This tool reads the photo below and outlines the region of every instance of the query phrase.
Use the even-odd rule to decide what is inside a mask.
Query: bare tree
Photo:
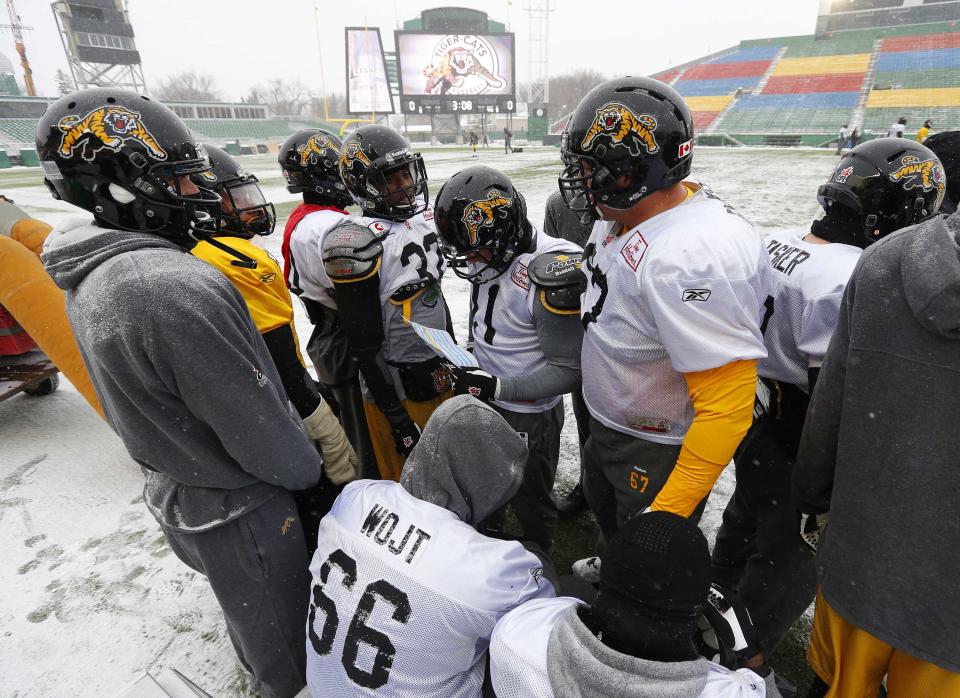
[[[276,77],[265,84],[255,86],[250,93],[248,101],[267,105],[275,115],[302,115],[310,104],[312,98],[305,86],[299,80],[289,81]]]
[[[59,95],[67,95],[76,90],[76,87],[72,78],[66,72],[61,69],[57,69],[55,76],[55,81]]]
[[[551,107],[551,114],[557,117],[564,116],[560,112],[566,113],[574,109],[586,93],[594,87],[607,79],[602,73],[592,69],[584,69],[567,74],[551,77],[549,81],[549,91]]]
[[[160,80],[157,86],[153,91],[155,96],[162,101],[218,101],[219,93],[215,86],[215,78],[211,75],[204,75],[198,74],[193,71],[188,71],[178,74],[172,75]]]
[[[326,102],[327,108],[325,114],[324,105],[324,98],[319,95],[315,95],[311,96],[309,106],[307,111],[310,115],[321,119],[328,115],[331,118],[350,118],[347,112],[346,97],[342,94],[334,93],[326,95]]]

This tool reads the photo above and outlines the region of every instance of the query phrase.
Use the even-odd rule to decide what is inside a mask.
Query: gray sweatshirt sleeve
[[[548,365],[530,374],[520,377],[500,378],[500,388],[499,399],[510,401],[515,400],[534,400],[564,394],[575,390],[580,382],[580,359],[583,329],[579,313],[561,315],[547,310],[540,302],[534,301],[533,316],[538,338]],[[535,292],[539,295],[538,287],[534,286]]]
[[[179,398],[243,470],[262,481],[291,490],[300,490],[314,485],[320,477],[322,460],[290,407],[268,350],[237,291],[225,280],[199,279],[207,293],[189,300],[168,296],[169,301],[153,296],[151,308],[145,309],[142,316],[149,333],[143,344],[173,400]]]
[[[830,342],[812,394],[802,434],[792,481],[794,505],[803,513],[818,514],[829,511],[835,472],[840,425],[844,396],[846,364],[849,349],[851,316],[854,300],[857,270],[862,266],[862,259],[846,287],[840,307],[838,321]]]

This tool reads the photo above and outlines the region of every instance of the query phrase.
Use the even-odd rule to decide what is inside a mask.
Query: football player
[[[51,103],[38,123],[36,140],[47,186],[55,197],[92,213],[92,220],[70,219],[47,237],[44,261],[48,273],[66,293],[66,312],[108,421],[145,474],[144,501],[176,555],[192,569],[206,576],[224,613],[230,638],[242,664],[257,677],[264,697],[293,696],[304,684],[309,561],[292,491],[312,487],[321,476],[322,460],[289,405],[279,374],[239,292],[217,269],[184,253],[202,239],[217,235],[221,198],[212,190],[198,187],[190,178],[211,169],[202,147],[174,112],[145,96],[109,87],[74,92]]]
[[[363,378],[365,389],[364,407],[376,457],[383,478],[398,480],[405,459],[419,438],[421,428],[438,404],[449,395],[450,377],[441,360],[408,324],[408,320],[436,329],[450,329],[449,313],[439,284],[444,268],[427,196],[427,178],[423,160],[397,131],[384,126],[372,125],[360,127],[343,141],[338,166],[344,186],[362,210],[364,218],[343,222],[322,240],[322,257],[326,274],[333,283],[335,299],[348,340],[349,351]]]
[[[211,166],[210,170],[193,175],[195,184],[214,190],[221,197],[221,223],[217,237],[201,241],[190,251],[194,256],[211,264],[221,271],[241,293],[253,320],[268,347],[288,397],[302,419],[308,433],[323,453],[325,477],[312,489],[294,494],[297,501],[309,553],[313,551],[320,519],[327,513],[339,490],[338,486],[352,480],[356,474],[356,455],[331,408],[319,393],[302,360],[294,324],[293,306],[278,264],[266,251],[252,242],[253,237],[269,235],[274,231],[275,217],[274,206],[266,201],[254,175],[245,169],[228,153],[214,145],[205,145]]]
[[[740,604],[711,592],[707,540],[694,522],[678,515],[661,511],[637,515],[616,532],[605,550],[598,596],[590,607],[570,597],[535,599],[508,613],[495,627],[490,649],[492,684],[499,698],[552,698],[556,696],[605,696],[613,698],[640,696],[681,696],[709,698],[779,698],[774,675],[759,657],[751,668],[732,671],[698,656],[695,641],[698,615],[706,613],[720,636],[749,655],[754,635],[749,616]]]
[[[555,596],[554,587],[545,575],[542,561],[519,543],[488,538],[475,530],[516,493],[522,481],[527,449],[522,438],[491,408],[468,396],[457,396],[440,405],[427,424],[419,442],[409,455],[400,482],[363,480],[348,484],[321,525],[318,548],[311,565],[313,582],[307,626],[308,682],[313,696],[403,696],[413,698],[473,698],[480,695],[489,640],[496,622],[510,610],[531,599]]]
[[[526,435],[529,454],[522,487],[511,505],[523,529],[523,538],[535,542],[547,553],[551,552],[557,512],[550,495],[556,475],[564,413],[562,394],[578,389],[582,328],[579,318],[580,296],[584,283],[580,269],[581,249],[573,243],[543,235],[527,220],[525,199],[505,174],[488,167],[476,166],[459,171],[444,184],[436,199],[436,222],[443,254],[454,272],[473,284],[470,317],[474,353],[480,368],[452,367],[454,393],[471,395],[491,403],[516,431]]]
[[[768,356],[759,362],[758,416],[735,456],[736,489],[725,510],[712,556],[714,583],[737,591],[752,615],[764,651],[772,653],[792,624],[813,602],[815,590],[813,553],[797,533],[797,513],[789,505],[792,473],[809,400],[836,324],[843,292],[863,249],[877,240],[936,213],[946,190],[946,180],[940,161],[929,149],[908,139],[879,138],[848,150],[817,195],[825,215],[807,227],[778,231],[766,239],[773,270],[773,283],[762,326]]]
[[[358,371],[348,352],[346,336],[337,309],[333,285],[323,266],[322,247],[327,234],[347,217],[346,207],[353,203],[339,175],[340,139],[320,129],[303,129],[289,136],[279,148],[278,158],[289,192],[302,194],[302,201],[289,216],[285,225],[282,247],[284,277],[290,290],[299,297],[314,328],[307,344],[307,352],[324,392],[334,406],[359,459],[357,469],[360,477],[378,477],[380,472],[371,445],[361,394]]]
[[[592,417],[585,453],[584,489],[606,539],[631,516],[648,508],[695,516],[750,425],[756,381],[756,361],[766,355],[760,330],[763,304],[768,294],[769,260],[761,238],[751,224],[704,185],[685,181],[692,163],[693,125],[690,111],[677,91],[654,79],[629,77],[605,82],[587,94],[573,113],[562,139],[561,152],[566,166],[558,181],[568,207],[598,217],[583,254],[588,284],[581,308],[585,331],[581,364],[585,401]],[[598,560],[590,557],[576,566],[579,575],[596,580]]]

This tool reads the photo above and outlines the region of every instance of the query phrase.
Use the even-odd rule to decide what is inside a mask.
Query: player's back
[[[411,696],[462,697],[480,695],[486,651],[495,623],[504,613],[530,598],[554,595],[552,585],[542,577],[540,561],[516,542],[501,541],[481,535],[450,511],[416,498],[395,482],[365,480],[348,484],[320,526],[317,551],[311,565],[313,583],[308,630],[308,681],[313,696]]]
[[[846,284],[861,254],[860,248],[840,243],[816,244],[802,240],[809,230],[801,228],[778,231],[767,238],[767,248],[773,271],[773,288],[768,299],[762,328],[768,355],[758,363],[758,373],[762,377],[796,385],[806,391],[808,382],[808,368],[820,366],[837,321],[840,301]]]

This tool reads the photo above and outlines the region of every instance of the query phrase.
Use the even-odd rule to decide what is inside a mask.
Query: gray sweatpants
[[[552,553],[553,539],[557,521],[557,511],[551,496],[559,458],[560,439],[564,418],[564,408],[562,402],[546,412],[534,413],[524,413],[509,411],[495,407],[514,430],[527,435],[528,454],[523,481],[517,494],[508,505],[514,512],[522,528],[524,539],[536,542],[548,556]]]
[[[181,533],[164,530],[168,543],[180,560],[207,577],[224,615],[228,632],[240,661],[259,681],[263,698],[290,698],[305,686],[305,628],[311,579],[305,544],[294,498],[287,492],[279,491],[277,495],[255,509],[227,523],[202,533]]]
[[[625,521],[651,505],[673,471],[682,446],[661,444],[634,437],[609,428],[591,417],[589,435],[583,450],[583,481],[585,498],[596,517],[604,540],[608,540]],[[697,520],[702,509],[702,505],[693,516]]]

